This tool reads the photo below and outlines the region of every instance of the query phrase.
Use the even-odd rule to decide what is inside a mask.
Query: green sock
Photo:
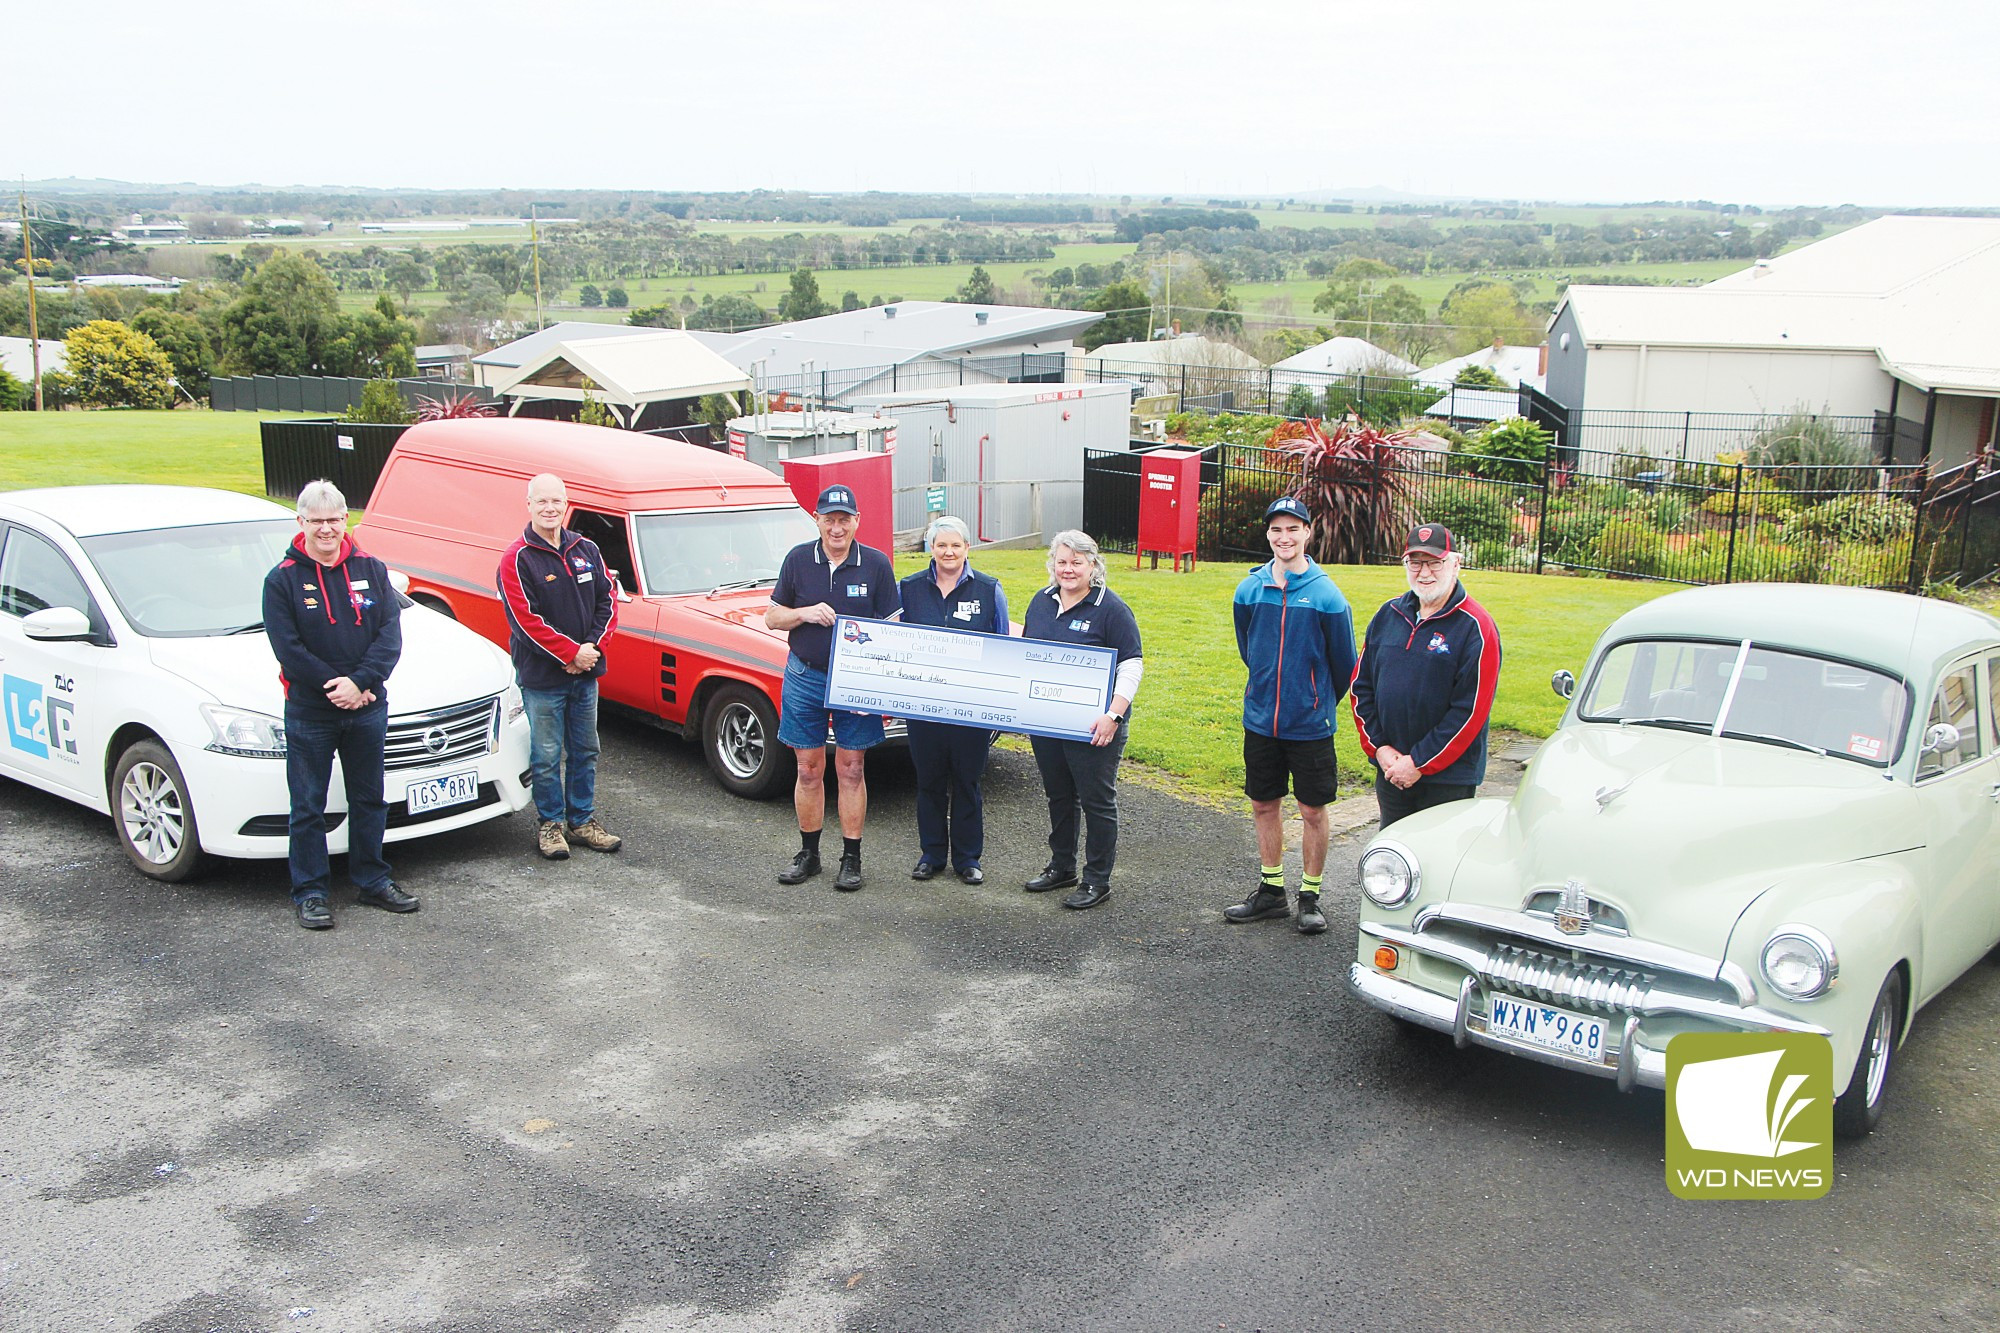
[[[1303,878],[1300,892],[1302,896],[1309,895],[1317,897],[1321,891],[1323,875],[1307,875]]]
[[[1285,883],[1282,864],[1278,865],[1261,865],[1261,884],[1265,887],[1282,891]]]

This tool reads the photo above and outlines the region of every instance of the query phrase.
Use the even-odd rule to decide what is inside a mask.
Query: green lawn
[[[132,482],[209,486],[262,496],[264,492],[259,414],[188,409],[177,411],[0,412],[0,490],[45,486]]]
[[[1147,672],[1136,703],[1128,758],[1173,775],[1198,794],[1227,800],[1241,798],[1241,705],[1245,674],[1235,648],[1231,600],[1247,564],[1205,564],[1192,573],[1175,574],[1166,568],[1133,570],[1130,557],[1110,554],[1110,586],[1133,607],[1146,643]],[[1469,591],[1492,613],[1503,638],[1503,664],[1492,724],[1539,737],[1553,729],[1564,707],[1548,685],[1553,671],[1565,667],[1580,673],[1591,645],[1604,628],[1626,609],[1676,589],[1671,585],[1471,571],[1464,577]],[[1328,570],[1355,608],[1357,639],[1378,606],[1407,587],[1399,567],[1345,567]],[[1043,552],[978,553],[974,562],[1003,582],[1012,618],[1019,622],[1026,599],[1046,583]],[[1343,795],[1357,794],[1371,779],[1344,707],[1337,747]],[[924,567],[921,556],[898,557],[900,573]]]

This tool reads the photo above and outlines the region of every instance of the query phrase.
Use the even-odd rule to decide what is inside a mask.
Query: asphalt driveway
[[[722,795],[690,746],[635,726],[608,725],[599,799],[626,851],[541,864],[524,816],[391,850],[423,912],[397,918],[335,899],[339,928],[312,935],[291,922],[279,863],[224,865],[194,885],[159,887],[129,871],[101,818],[0,780],[0,1324],[10,1329],[1316,1329],[1358,1327],[1859,1328],[1989,1325],[1999,1321],[2000,969],[1988,960],[1921,1017],[1881,1132],[1838,1153],[1836,1189],[1822,1202],[1684,1204],[1663,1186],[1660,1095],[1621,1096],[1607,1084],[1404,1032],[1344,993],[1355,916],[1351,876],[1329,892],[1331,931],[1307,940],[1281,922],[1226,928],[1218,909],[1247,890],[1255,855],[1248,819],[1128,786],[1114,898],[1083,915],[1017,889],[1042,863],[1040,789],[1025,752],[995,757],[986,886],[908,882],[913,822],[907,763],[877,758],[863,893],[774,883],[795,845],[790,809]]]

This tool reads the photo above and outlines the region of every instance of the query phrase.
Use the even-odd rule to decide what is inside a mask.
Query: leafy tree
[[[992,277],[984,267],[975,265],[966,282],[957,289],[956,299],[961,302],[983,304],[997,303],[998,293]]]
[[[321,370],[326,346],[340,334],[337,291],[323,270],[303,256],[287,253],[272,257],[245,280],[242,293],[223,315],[224,332],[223,365],[235,374],[312,374]]]
[[[600,386],[586,376],[582,384],[583,395],[577,419],[580,424],[615,427],[618,423],[606,404],[595,397],[593,391]]]
[[[405,424],[413,421],[413,414],[405,402],[396,383],[392,379],[379,378],[370,380],[364,385],[360,404],[345,418],[353,422],[383,424]]]
[[[831,309],[821,298],[816,279],[811,269],[794,269],[790,276],[790,290],[780,300],[778,311],[779,319],[786,322],[816,318],[829,313]]]
[[[386,286],[400,294],[406,314],[409,309],[411,295],[414,291],[428,288],[433,280],[432,269],[413,258],[405,257],[390,264],[384,272],[383,280]]]
[[[1070,265],[1057,268],[1048,274],[1045,281],[1047,286],[1056,289],[1065,289],[1076,285],[1076,275],[1074,270]]]
[[[1497,340],[1505,344],[1526,344],[1540,339],[1539,322],[1527,309],[1514,289],[1507,284],[1486,280],[1461,283],[1445,299],[1440,308],[1440,322],[1452,327],[1456,348],[1462,354],[1490,344]]]
[[[603,296],[599,288],[592,284],[586,283],[579,290],[579,301],[585,308],[593,308],[603,306]]]
[[[608,308],[617,309],[626,308],[629,304],[629,295],[624,287],[612,286],[605,294],[605,303]]]
[[[133,329],[148,336],[170,359],[175,380],[196,399],[206,399],[216,360],[214,344],[207,326],[195,315],[156,306],[149,306],[137,312],[129,323]]]
[[[1463,367],[1454,378],[1453,385],[1457,387],[1504,390],[1509,387],[1504,379],[1489,367],[1475,364]]]
[[[29,386],[9,373],[4,368],[0,368],[0,411],[24,410],[32,400],[32,392]]]
[[[1105,319],[1085,330],[1082,336],[1085,350],[1092,350],[1107,343],[1141,341],[1146,338],[1151,304],[1144,289],[1136,281],[1126,280],[1109,284],[1084,303],[1083,309],[1107,312]]]
[[[93,321],[71,332],[66,339],[66,374],[72,382],[77,400],[86,406],[109,407],[172,408],[174,398],[172,365],[166,354],[146,335],[114,321]]]
[[[849,290],[843,293],[840,308],[843,313],[863,308],[857,292],[853,290]]]
[[[416,327],[398,313],[391,298],[386,293],[379,297],[375,308],[341,320],[335,337],[325,347],[321,369],[330,375],[405,377],[415,375]]]
[[[716,330],[740,330],[769,323],[768,313],[747,297],[737,294],[728,294],[711,300],[705,298],[701,307],[687,318],[687,327],[693,329]]]

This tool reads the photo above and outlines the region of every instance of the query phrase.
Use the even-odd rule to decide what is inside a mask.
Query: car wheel
[[[184,880],[197,869],[201,854],[196,816],[184,777],[169,751],[156,741],[146,739],[125,749],[114,769],[111,787],[112,814],[121,846],[138,869],[149,877],[170,883]]]
[[[742,684],[729,684],[718,689],[703,712],[701,732],[706,761],[726,788],[735,794],[756,799],[773,797],[791,784],[796,762],[790,750],[777,740],[778,718],[768,699],[762,693]]]
[[[1900,1028],[1903,999],[1902,974],[1892,971],[1884,982],[1873,1007],[1847,1090],[1834,1101],[1833,1116],[1834,1133],[1841,1138],[1859,1138],[1871,1132],[1879,1121]]]
[[[447,602],[434,595],[425,593],[413,594],[411,600],[417,604],[447,618],[455,621],[457,617]]]

